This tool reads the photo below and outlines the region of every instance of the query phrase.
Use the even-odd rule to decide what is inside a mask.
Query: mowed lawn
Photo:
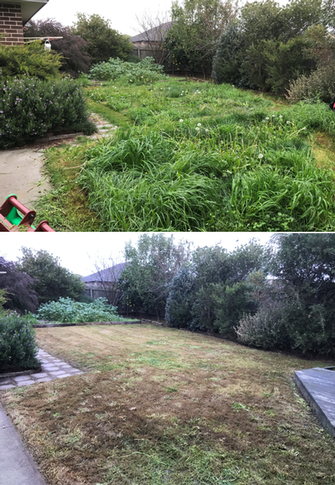
[[[102,326],[36,329],[38,343],[43,349],[87,371],[83,374],[0,393],[0,400],[19,431],[49,485],[195,484],[273,484],[330,485],[335,483],[335,441],[325,432],[305,401],[300,397],[293,382],[294,370],[326,365],[330,362],[306,360],[278,353],[261,351],[216,338],[174,329],[144,325]]]

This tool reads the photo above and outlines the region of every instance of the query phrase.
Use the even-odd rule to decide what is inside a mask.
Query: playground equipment
[[[17,200],[17,196],[14,194],[10,194],[0,208],[0,232],[55,232],[49,225],[47,221],[42,221],[36,228],[32,225],[36,215],[36,211],[30,210]]]

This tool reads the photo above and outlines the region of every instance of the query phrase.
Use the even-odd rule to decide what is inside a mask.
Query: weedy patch
[[[81,327],[36,329],[39,346],[55,355],[92,371],[84,374],[2,393],[0,398],[50,485],[95,485],[228,484],[313,485],[334,483],[334,441],[323,430],[305,402],[300,398],[293,383],[293,371],[302,368],[328,365],[321,361],[308,361],[280,354],[255,350],[222,340],[178,330],[143,325],[135,330],[125,327]],[[149,342],[164,342],[164,347],[150,350]],[[111,361],[116,367],[107,369]]]

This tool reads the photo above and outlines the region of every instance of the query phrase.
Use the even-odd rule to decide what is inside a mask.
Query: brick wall
[[[8,45],[16,45],[24,43],[23,38],[23,28],[21,10],[21,5],[17,4],[12,4],[0,3],[0,34],[4,34],[4,37],[0,41],[1,44]]]

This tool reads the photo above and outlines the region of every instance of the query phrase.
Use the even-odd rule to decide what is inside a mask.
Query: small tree
[[[0,271],[5,272],[0,275],[0,288],[2,299],[0,303],[5,309],[16,310],[22,312],[29,311],[36,312],[38,305],[37,293],[33,290],[33,279],[27,274],[18,270],[15,263],[6,261],[3,257],[0,257]]]
[[[165,48],[165,38],[169,29],[171,28],[171,20],[167,14],[162,14],[151,15],[145,12],[140,19],[137,15],[136,18],[143,32],[143,37],[146,43],[146,49],[150,50],[151,52],[150,56],[154,58],[157,64],[164,65],[168,58],[168,52]]]
[[[27,273],[34,281],[32,286],[38,296],[39,304],[48,302],[52,300],[57,300],[61,297],[68,297],[74,299],[78,298],[83,291],[84,285],[79,276],[72,273],[60,265],[59,258],[55,257],[51,254],[44,250],[34,251],[28,248],[23,247],[22,250],[23,255],[16,267],[21,271]]]
[[[190,258],[189,243],[185,242],[175,244],[172,236],[168,238],[162,234],[145,234],[140,237],[136,248],[129,243],[125,245],[125,258],[128,263],[119,280],[119,285],[123,293],[124,303],[128,305],[133,305],[134,309],[144,308],[146,312],[155,311],[158,319],[159,318],[163,307],[164,309],[169,292],[170,284],[174,277]]]
[[[36,21],[30,20],[28,25],[24,33],[24,37],[63,37],[63,39],[59,39],[52,42],[52,50],[62,55],[62,65],[60,70],[76,76],[81,72],[88,72],[91,65],[91,58],[87,52],[88,44],[83,38],[73,33],[70,27],[66,27],[52,19]]]
[[[126,59],[133,49],[133,45],[129,40],[129,36],[123,35],[110,27],[110,20],[106,20],[98,15],[94,14],[90,16],[83,13],[78,13],[77,15],[78,19],[71,31],[85,40],[88,44],[87,50],[92,59],[92,63],[97,63],[107,61],[112,57],[113,58],[118,57],[122,59]]]

